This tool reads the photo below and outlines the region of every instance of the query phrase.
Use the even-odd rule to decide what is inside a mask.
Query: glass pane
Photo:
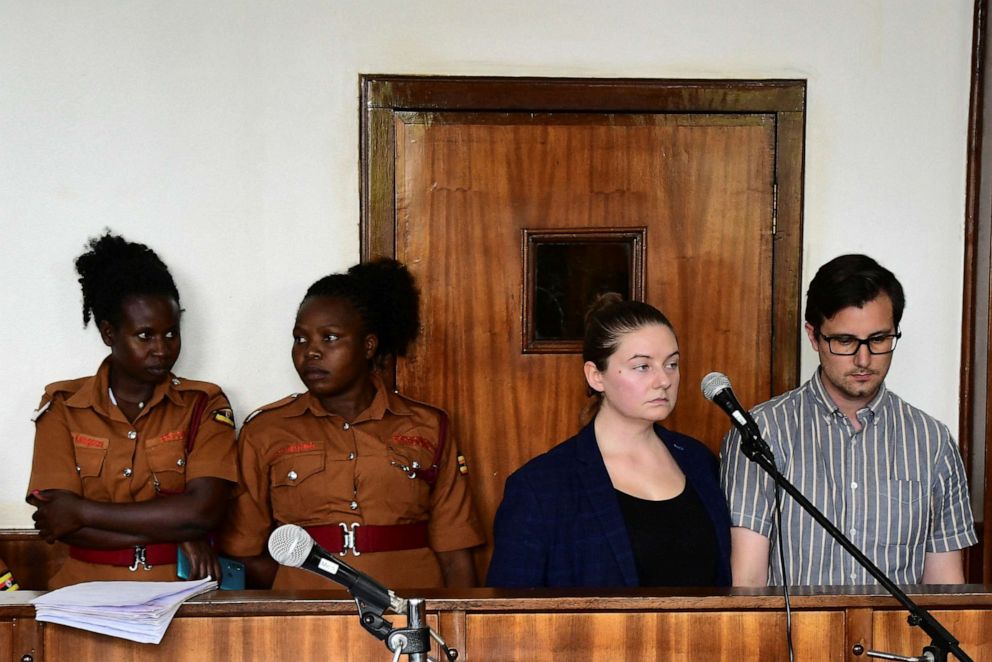
[[[588,307],[598,294],[611,291],[618,292],[626,298],[631,298],[632,245],[628,242],[608,241],[586,242],[539,242],[535,245],[534,340],[581,340],[584,332],[584,316]]]

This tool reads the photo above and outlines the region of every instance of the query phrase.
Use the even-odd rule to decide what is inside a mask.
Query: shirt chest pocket
[[[868,503],[868,513],[869,529],[866,533],[867,539],[875,541],[878,546],[903,546],[916,547],[924,544],[929,520],[929,495],[924,489],[924,483],[920,481],[904,480],[879,480],[876,503]]]
[[[94,478],[101,475],[107,452],[107,448],[83,446],[77,445],[73,446],[77,473],[81,479]]]
[[[81,492],[84,497],[92,499],[103,500],[109,499],[107,488],[102,477],[109,448],[109,440],[105,438],[99,438],[79,433],[73,433],[73,451],[76,471],[80,481]]]
[[[325,475],[326,463],[322,445],[318,451],[289,454],[278,458],[271,464],[270,471],[271,498],[273,515],[276,520],[284,522],[299,522],[312,518],[315,509],[328,499]]]
[[[164,494],[180,493],[185,490],[187,461],[184,442],[180,439],[167,439],[157,438],[147,442],[145,448],[148,465],[157,492]]]

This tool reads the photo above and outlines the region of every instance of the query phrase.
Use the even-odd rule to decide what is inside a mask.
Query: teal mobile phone
[[[243,590],[245,587],[245,568],[243,563],[223,556],[219,556],[219,560],[222,570],[222,576],[219,582],[219,588],[222,590]],[[187,556],[183,553],[181,549],[177,549],[177,576],[181,579],[188,579],[189,573],[189,562]]]

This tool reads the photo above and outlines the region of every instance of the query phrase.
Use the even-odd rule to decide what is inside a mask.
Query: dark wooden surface
[[[424,591],[429,623],[462,653],[461,661],[589,659],[593,660],[642,659],[729,661],[743,659],[786,660],[782,597],[770,589],[566,591],[451,590]],[[160,646],[144,645],[33,620],[33,608],[25,604],[33,594],[0,595],[0,662],[17,661],[29,653],[35,662],[70,659],[76,662],[103,660],[282,660],[390,660],[389,651],[360,627],[353,602],[342,592],[212,592],[184,603]],[[812,662],[831,660],[854,662],[864,661],[850,652],[854,643],[907,655],[917,655],[926,641],[905,623],[905,614],[894,600],[871,587],[853,588],[823,587],[796,589],[792,600],[796,660]],[[958,587],[908,587],[915,600],[939,617],[976,661],[992,658],[992,596],[987,585]],[[398,626],[404,619],[390,616]]]

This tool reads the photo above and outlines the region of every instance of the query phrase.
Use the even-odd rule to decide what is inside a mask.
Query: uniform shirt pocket
[[[77,474],[83,479],[99,477],[101,473],[107,453],[107,449],[76,446],[74,449]]]
[[[169,435],[164,435],[147,441],[145,445],[146,457],[157,493],[179,493],[185,490],[186,450],[182,438]]]
[[[304,452],[288,452],[277,457],[270,465],[271,500],[273,516],[276,520],[286,522],[296,522],[312,519],[315,508],[327,500],[326,487],[323,478],[326,466],[323,442],[307,442],[308,449]]]
[[[110,500],[111,496],[105,483],[104,470],[109,449],[109,439],[92,437],[84,434],[72,433],[75,470],[78,477],[80,494],[85,498],[103,501]]]
[[[404,512],[413,517],[426,517],[431,485],[420,477],[423,471],[430,469],[434,454],[433,450],[416,446],[392,443],[387,446],[387,454],[390,466],[389,477],[389,491],[384,495],[386,501],[392,504],[396,512]]]

